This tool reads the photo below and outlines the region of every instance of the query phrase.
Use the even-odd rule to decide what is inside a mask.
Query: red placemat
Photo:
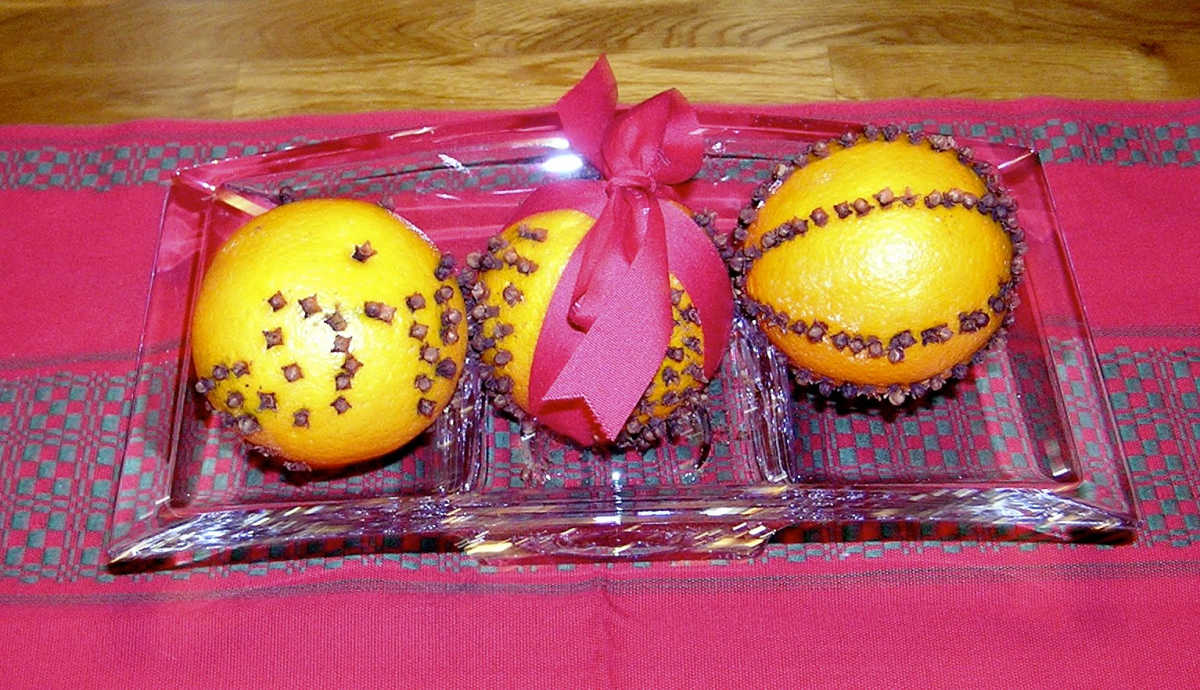
[[[0,127],[0,558],[0,658],[9,662],[6,685],[167,684],[175,686],[395,684],[401,674],[431,683],[455,676],[470,684],[550,684],[577,673],[587,686],[761,684],[890,685],[901,679],[928,685],[1170,685],[1195,677],[1200,628],[1200,249],[1200,102],[1132,104],[1028,100],[1001,103],[943,101],[810,105],[769,109],[791,115],[860,121],[918,123],[931,130],[1026,144],[1043,158],[1097,340],[1104,377],[1144,524],[1135,545],[1116,547],[957,542],[866,542],[771,545],[753,561],[488,568],[458,554],[393,554],[221,566],[130,576],[106,572],[101,549],[122,437],[123,414],[132,404],[134,359],[159,213],[170,173],[179,166],[293,143],[477,116],[465,113],[388,113],[236,123],[140,122],[104,127]]]

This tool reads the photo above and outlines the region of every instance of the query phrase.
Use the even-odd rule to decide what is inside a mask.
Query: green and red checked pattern
[[[153,410],[159,401],[131,399],[135,387],[132,373],[97,372],[7,376],[0,387],[0,578],[30,581],[113,580],[104,567],[102,547],[109,511],[133,511],[150,494],[149,474],[127,473],[125,485],[116,487],[117,460],[121,455],[122,425],[131,405]],[[1144,524],[1138,543],[1185,546],[1200,543],[1200,349],[1134,349],[1118,348],[1101,355],[1103,377]],[[232,156],[249,155],[312,141],[302,137],[255,141],[118,144],[86,149],[0,146],[0,190],[102,190],[139,185],[163,185],[179,167]],[[1030,127],[994,122],[912,122],[907,127],[1030,147],[1047,163],[1188,167],[1200,165],[1200,123],[1179,121],[1156,126],[1107,121],[1048,119]],[[798,561],[881,557],[895,553],[952,553],[969,550],[1072,548],[1060,545],[958,541],[870,541],[892,537],[887,526],[849,526],[844,537],[868,542],[770,544],[758,559]],[[459,553],[381,554],[328,556],[259,563],[226,563],[176,572],[138,575],[138,579],[220,577],[236,572],[256,574],[337,568],[348,562],[399,564],[404,569],[489,570]],[[903,469],[882,447],[877,419],[810,419],[823,426],[826,445],[813,449],[820,463],[843,463],[848,478],[887,479]],[[892,433],[913,459],[952,470],[961,457],[949,439],[955,420],[936,408]],[[211,459],[205,456],[194,491],[219,501],[234,471],[247,472],[235,480],[254,486],[253,468],[231,468],[219,442]],[[983,385],[974,404],[996,411],[996,452],[1024,454],[1027,450],[1005,435],[1003,413],[1015,391]],[[1104,462],[1098,428],[1085,422],[1101,411],[1082,408],[1068,396],[1069,413],[1081,419],[1076,440],[1085,463]],[[751,166],[734,170],[706,168],[705,175],[752,179],[769,171]],[[1068,351],[1061,356],[1063,380],[1083,382],[1083,372]],[[626,469],[643,480],[664,472],[662,467],[633,459]],[[492,478],[501,486],[519,486],[519,469],[514,464]],[[346,478],[343,489],[349,493],[377,490],[364,479]],[[584,482],[586,467],[563,467],[564,482]],[[420,184],[436,190],[441,172],[419,178]],[[480,188],[504,183],[498,169],[495,178],[481,177]],[[388,546],[400,548],[439,548],[419,541]],[[1116,486],[1087,487],[1100,500]],[[498,445],[518,432],[497,428]],[[130,438],[135,452],[154,439]],[[150,396],[170,395],[161,385],[150,389]],[[375,184],[369,175],[346,184]],[[928,534],[929,539],[956,535]]]
[[[104,146],[96,149],[68,149],[51,146],[37,148],[0,150],[0,189],[90,189],[102,191],[117,187],[147,184],[166,184],[176,169],[225,158],[250,155],[294,146],[313,141],[305,138],[291,138],[282,142],[264,142],[193,143],[171,142],[159,144],[124,144]]]
[[[192,456],[180,458],[179,476],[184,478],[177,490],[181,496],[186,495],[190,506],[212,508],[241,505],[254,502],[295,501],[310,499],[330,499],[401,494],[416,490],[422,485],[424,457],[412,457],[390,464],[371,468],[371,472],[355,473],[317,483],[295,483],[282,474],[245,461],[242,455],[236,452],[242,441],[231,429],[222,429],[215,419],[203,430],[205,437],[194,444]]]
[[[408,194],[434,194],[472,189],[510,188],[515,185],[538,185],[547,179],[546,171],[536,164],[513,163],[496,166],[474,166],[468,174],[447,168],[420,170],[415,166],[366,167],[334,173],[320,170],[276,177],[256,186],[254,190],[269,196],[286,195],[295,200],[330,195],[359,198],[382,199],[386,204],[393,195]]]
[[[25,579],[73,580],[83,577],[92,578],[104,575],[102,545],[112,498],[124,416],[128,411],[129,378],[99,374],[61,374],[0,381],[0,527],[0,575]]]
[[[0,576],[28,581],[111,580],[103,565],[102,545],[111,501],[129,507],[139,489],[148,489],[149,473],[142,479],[135,471],[119,493],[114,485],[121,440],[121,424],[129,404],[145,405],[147,400],[128,401],[133,375],[63,374],[10,378],[0,383],[0,554],[4,558]],[[1200,349],[1130,351],[1120,348],[1101,356],[1102,371],[1137,500],[1145,523],[1138,543],[1186,546],[1200,541]],[[231,563],[138,577],[194,577],[340,567],[345,562],[400,563],[402,567],[450,570],[482,567],[469,557],[452,553],[334,556],[265,563]],[[1018,543],[977,544],[969,541],[771,544],[759,558],[792,560],[870,558],[890,553],[933,552],[952,553],[972,549],[1071,548],[1061,545]],[[869,420],[833,421],[830,429],[840,448],[852,448],[856,473],[870,472],[883,476],[896,468],[878,464],[881,436]],[[926,462],[955,462],[941,439],[948,439],[954,422],[933,415],[917,424],[918,455]],[[889,527],[858,526],[841,536],[851,539],[887,539]],[[980,386],[980,405],[1003,406],[1009,392]],[[515,467],[494,479],[509,487],[520,484]],[[1084,463],[1104,460],[1087,454],[1089,429],[1085,423],[1081,431]],[[217,464],[204,468],[205,481],[216,482],[223,469]],[[1076,367],[1065,356],[1061,373],[1070,380]],[[511,442],[518,430],[497,428],[497,434]],[[573,472],[581,482],[587,470],[564,468],[564,480]],[[659,472],[658,468],[629,465],[629,472]],[[397,545],[407,548],[438,548],[416,542]],[[840,455],[825,454],[823,462],[839,462]],[[1008,451],[1003,435],[995,442]],[[369,490],[347,484],[346,491]],[[948,536],[930,533],[930,539]],[[1116,488],[1100,486],[1098,492]]]
[[[24,149],[0,149],[0,189],[92,189],[101,191],[124,186],[167,183],[175,169],[229,157],[251,155],[316,141],[306,137],[291,137],[283,141],[180,142],[108,145],[95,149],[69,149],[52,146]],[[1102,164],[1192,167],[1200,164],[1200,123],[1172,122],[1155,126],[1111,121],[1097,122],[1052,118],[1034,126],[1018,126],[994,122],[939,122],[930,120],[906,124],[907,129],[969,137],[1035,149],[1044,163],[1084,162]],[[294,188],[303,189],[305,180],[295,180]],[[485,189],[490,183],[485,179],[476,182]],[[718,171],[708,169],[703,175],[710,176]],[[743,169],[738,179],[748,179]],[[435,180],[423,180],[436,187]]]
[[[1152,543],[1167,543],[1179,546],[1196,543],[1200,532],[1200,416],[1200,349],[1134,351],[1118,348],[1102,360],[1103,371],[1134,488],[1146,525],[1143,538]]]
[[[1038,467],[1031,439],[1018,432],[1019,409],[1012,383],[1015,379],[1008,357],[993,355],[974,368],[973,385],[957,390],[954,396],[932,396],[890,420],[879,414],[843,414],[815,391],[804,391],[805,404],[798,406],[795,457],[804,458],[812,480],[858,483],[985,480],[996,475],[996,454],[1000,454],[1010,481],[1042,481],[1048,474]]]

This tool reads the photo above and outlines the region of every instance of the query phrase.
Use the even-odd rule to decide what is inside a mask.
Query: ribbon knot
[[[571,256],[552,295],[534,353],[530,379],[530,410],[544,425],[583,444],[615,440],[661,366],[675,325],[669,288],[671,276],[681,282],[699,313],[704,341],[704,372],[712,377],[727,344],[732,314],[732,298],[726,268],[709,239],[679,204],[671,185],[691,179],[700,168],[704,149],[697,114],[677,90],[666,91],[618,115],[616,81],[602,56],[588,74],[557,103],[557,112],[571,146],[604,174],[604,181],[574,180],[542,186],[528,197],[515,214],[515,221],[543,211],[576,208],[596,219]]]
[[[606,191],[610,197],[618,190],[629,190],[640,191],[655,197],[659,191],[659,182],[652,176],[643,172],[630,172],[613,175],[606,180]]]

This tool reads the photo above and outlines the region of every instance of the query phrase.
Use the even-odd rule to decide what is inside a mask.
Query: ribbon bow
[[[616,82],[606,59],[602,56],[588,74],[557,103],[557,112],[571,146],[603,174],[604,180],[572,180],[545,186],[532,193],[516,213],[516,220],[542,211],[575,208],[597,219],[571,256],[551,299],[534,354],[530,385],[530,410],[543,424],[585,445],[615,439],[661,366],[674,327],[669,279],[672,274],[684,287],[697,310],[704,339],[704,374],[713,376],[729,338],[732,302],[727,272],[712,243],[679,203],[672,186],[692,178],[700,168],[704,147],[696,113],[677,90],[664,91],[618,116]]]

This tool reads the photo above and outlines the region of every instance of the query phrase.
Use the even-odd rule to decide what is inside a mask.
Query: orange
[[[216,253],[203,280],[192,318],[192,353],[198,388],[221,418],[237,427],[248,443],[268,455],[313,468],[330,468],[381,456],[405,444],[427,428],[451,398],[464,363],[466,348],[465,303],[436,248],[414,229],[377,205],[351,200],[310,200],[283,205],[255,218],[237,231]]]
[[[571,256],[596,219],[577,210],[566,209],[537,213],[510,225],[489,242],[488,258],[468,256],[468,264],[481,270],[474,292],[480,301],[474,315],[482,318],[479,331],[483,360],[496,370],[492,386],[527,415],[530,411],[529,390],[533,356],[551,298]],[[661,367],[652,381],[647,381],[647,392],[623,432],[632,440],[650,433],[645,429],[668,417],[704,388],[703,364],[704,339],[699,325],[685,318],[693,302],[677,279],[670,275],[675,325]]]
[[[803,166],[791,171],[761,205],[743,243],[753,261],[745,272],[745,293],[769,338],[806,377],[847,392],[902,400],[905,394],[938,387],[958,365],[966,362],[996,334],[1012,304],[1014,243],[1000,216],[992,211],[999,192],[960,158],[956,148],[939,137],[937,149],[926,140],[860,140],[848,146],[833,141],[822,155],[810,155]]]

